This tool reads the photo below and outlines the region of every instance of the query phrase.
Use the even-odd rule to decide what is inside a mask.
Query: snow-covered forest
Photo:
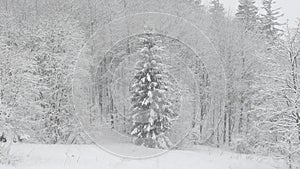
[[[145,159],[143,166],[141,161],[125,162],[124,168],[187,168],[190,163],[194,168],[239,169],[249,168],[262,169],[300,169],[300,68],[297,63],[300,58],[300,20],[296,23],[280,22],[283,15],[280,8],[275,8],[276,0],[240,0],[236,11],[227,12],[220,0],[211,0],[208,6],[199,0],[0,0],[0,168],[46,168],[50,166],[57,168],[122,168],[122,159]],[[172,165],[176,160],[181,161],[178,165]],[[93,163],[92,158],[97,158],[97,162]],[[157,166],[160,159],[161,166]]]

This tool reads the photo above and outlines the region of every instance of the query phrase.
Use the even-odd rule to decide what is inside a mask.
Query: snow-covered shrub
[[[0,140],[0,163],[3,164],[7,164],[11,163],[10,149],[11,147],[12,142],[12,138],[11,138],[10,134],[6,134],[2,133],[3,138],[1,142]]]
[[[250,145],[250,140],[246,137],[243,135],[237,135],[239,136],[235,136],[231,144],[231,149],[236,152],[240,153],[247,154],[253,153],[252,149],[253,147],[254,146]]]
[[[5,164],[11,163],[10,162],[10,153],[9,155],[11,145],[12,143],[12,128],[10,124],[11,115],[11,111],[10,110],[7,106],[0,103],[0,127],[1,125],[0,132],[0,163]]]

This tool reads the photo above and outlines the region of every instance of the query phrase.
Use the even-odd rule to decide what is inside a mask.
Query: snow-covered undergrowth
[[[225,151],[224,150],[201,146],[190,151],[176,150],[169,151],[169,152],[157,157],[137,160],[120,158],[106,152],[94,145],[43,145],[21,144],[13,145],[11,153],[17,156],[20,160],[13,166],[0,166],[0,169],[151,169],[155,168],[156,169],[283,169],[287,167],[283,161],[270,158],[251,155],[243,155]],[[138,151],[142,152],[147,151],[152,151],[155,149],[150,149],[143,147],[135,147],[132,149],[131,145],[126,144],[122,145],[114,145],[115,147],[127,150]]]

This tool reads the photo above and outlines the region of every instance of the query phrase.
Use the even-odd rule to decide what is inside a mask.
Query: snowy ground
[[[261,157],[250,155],[242,155],[213,148],[201,146],[196,149],[191,151],[173,150],[166,153],[158,157],[136,160],[117,157],[101,149],[94,145],[42,145],[21,144],[17,145],[14,145],[12,149],[12,153],[20,158],[20,161],[17,161],[15,165],[11,166],[0,166],[0,169],[281,169],[286,168],[284,162],[265,157]],[[136,147],[125,144],[123,145],[113,145],[117,149],[122,149],[126,151],[142,152],[147,151],[155,151],[157,150],[140,147]]]

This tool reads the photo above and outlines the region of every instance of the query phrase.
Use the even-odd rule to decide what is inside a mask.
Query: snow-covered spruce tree
[[[131,135],[136,138],[135,143],[141,145],[152,148],[160,148],[164,149],[169,148],[173,145],[168,138],[167,133],[171,128],[174,121],[178,118],[178,114],[173,111],[171,101],[167,97],[167,92],[172,91],[172,83],[168,80],[169,74],[166,68],[166,65],[162,63],[162,57],[165,56],[165,50],[159,41],[151,34],[146,34],[146,36],[141,38],[142,43],[143,45],[139,52],[141,59],[136,65],[136,73],[133,80],[133,83],[130,89],[132,96],[131,100],[132,104],[131,111],[132,109],[132,117],[133,125]]]
[[[210,15],[211,15],[213,19],[219,18],[225,16],[224,8],[222,2],[221,4],[219,0],[212,0],[210,3],[209,9],[208,11]]]
[[[245,30],[250,30],[254,29],[257,23],[258,19],[258,9],[255,5],[255,1],[253,0],[239,0],[238,11],[237,9],[236,17],[244,26],[247,29]]]
[[[276,8],[274,9],[275,0],[263,0],[263,6],[262,8],[264,12],[265,13],[261,15],[262,29],[268,39],[272,40],[278,38],[283,31],[279,28],[278,27],[282,25],[278,21],[279,18],[283,16],[284,15],[280,13],[280,8]]]

